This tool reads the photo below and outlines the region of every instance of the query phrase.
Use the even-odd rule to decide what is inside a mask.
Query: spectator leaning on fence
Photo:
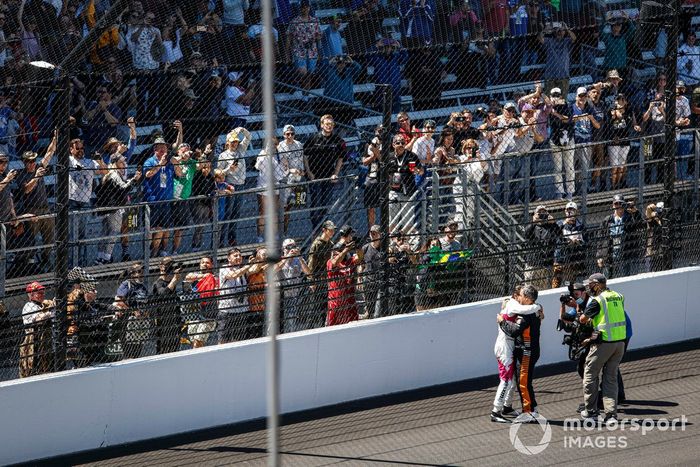
[[[35,216],[47,216],[37,220],[32,224],[34,235],[41,234],[43,244],[47,246],[54,244],[54,219],[48,215],[50,213],[44,177],[48,172],[49,163],[55,152],[57,141],[57,132],[54,132],[53,138],[47,148],[46,153],[39,164],[36,163],[37,153],[28,150],[23,154],[24,170],[18,172],[12,171],[16,176],[16,183],[17,189],[15,198],[17,215],[31,214]],[[47,271],[52,268],[51,249],[41,249],[40,254],[40,262]],[[9,196],[9,186],[7,190]]]
[[[149,204],[150,212],[151,242],[151,256],[168,255],[167,251],[169,236],[169,231],[163,230],[172,227],[172,212],[169,201],[173,199],[174,181],[175,175],[182,176],[179,159],[175,157],[168,159],[168,143],[160,136],[154,141],[153,148],[154,153],[144,164],[144,200]]]
[[[188,200],[191,195],[194,176],[197,169],[197,161],[192,157],[193,153],[188,143],[180,143],[177,152],[177,157],[179,161],[179,170],[180,174],[175,174],[173,181],[173,191],[174,199],[179,201],[173,202],[173,218],[175,227],[181,227],[173,232],[173,254],[177,254],[181,244],[183,230],[192,224],[191,204]]]
[[[87,210],[90,206],[93,191],[94,175],[103,175],[106,171],[106,166],[101,157],[93,160],[84,157],[84,142],[78,138],[70,141],[69,176],[69,208],[73,211]],[[71,230],[70,240],[75,246],[80,241],[86,240],[86,231],[89,214],[75,213],[77,219],[70,224]],[[78,246],[78,259],[85,261],[87,250],[87,244],[83,243]],[[77,222],[77,232],[74,226]]]
[[[277,153],[283,162],[282,164],[285,174],[285,183],[292,186],[287,187],[280,192],[280,200],[284,207],[284,234],[286,235],[289,225],[289,211],[294,207],[302,207],[306,205],[306,186],[300,184],[307,170],[304,155],[303,144],[295,139],[296,130],[294,126],[288,124],[283,127],[283,134],[284,138],[277,146]]]
[[[307,174],[308,179],[312,182],[309,187],[309,193],[313,210],[310,215],[313,229],[319,225],[325,217],[328,207],[332,199],[332,193],[334,185],[337,181],[346,156],[346,144],[343,139],[334,132],[335,123],[332,115],[326,114],[321,117],[320,121],[321,131],[313,135],[304,145],[304,155],[306,160]]]
[[[229,250],[227,256],[228,264],[219,270],[219,279],[220,287],[217,320],[217,335],[219,344],[231,342],[242,339],[246,335],[248,323],[249,313],[247,290],[247,275],[252,265],[243,265],[243,257],[239,248],[234,247]]]
[[[98,245],[96,264],[104,264],[111,263],[113,250],[116,243],[116,237],[122,229],[125,212],[124,206],[129,206],[129,194],[132,188],[141,178],[141,171],[137,170],[131,178],[127,178],[127,160],[119,151],[111,155],[107,171],[102,180],[101,187],[96,199],[98,207],[112,207],[116,209],[100,212],[102,219],[102,234],[107,238]],[[127,251],[123,249],[122,255]]]
[[[300,302],[303,295],[307,293],[305,279],[311,272],[310,268],[302,256],[300,250],[293,239],[287,238],[282,242],[283,255],[276,268],[279,272],[279,279],[282,292],[282,310],[283,314],[280,323],[280,332],[290,332],[303,329],[299,326],[299,320]]]
[[[26,289],[28,300],[21,311],[25,334],[19,350],[19,373],[21,378],[36,375],[53,371],[54,354],[52,332],[52,321],[55,315],[54,302],[45,299],[45,287],[40,283],[35,281],[27,285]]]
[[[341,240],[333,246],[331,257],[327,262],[328,292],[328,311],[326,319],[326,325],[331,326],[359,320],[357,304],[355,297],[355,287],[357,267],[362,263],[362,252],[352,239],[348,240],[348,236],[352,235],[352,229],[346,230],[348,235],[343,236],[343,229],[341,229]]]
[[[232,185],[238,190],[242,190],[245,184],[246,176],[246,153],[251,141],[251,135],[249,131],[242,127],[237,127],[232,130],[226,135],[225,150],[219,154],[218,159],[217,168],[225,172],[226,182]],[[231,196],[226,198],[226,214],[225,218],[220,220],[234,221],[238,219],[241,205],[241,195]],[[236,223],[229,223],[222,231],[221,242],[233,246],[237,244]]]
[[[310,296],[301,320],[303,329],[310,329],[322,326],[325,321],[327,310],[328,289],[327,278],[327,263],[331,256],[332,241],[336,228],[335,224],[331,220],[326,220],[322,225],[321,234],[313,241],[309,250],[308,259],[308,265],[311,273],[308,278],[310,282]]]
[[[403,210],[404,214],[408,214],[412,211],[412,207],[406,205],[417,189],[414,176],[424,174],[424,169],[417,156],[412,152],[405,149],[404,138],[399,135],[395,135],[392,140],[392,151],[387,164],[387,172],[390,178],[389,211],[390,223],[392,230],[400,222],[399,215]]]

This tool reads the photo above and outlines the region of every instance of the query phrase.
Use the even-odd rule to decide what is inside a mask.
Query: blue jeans
[[[314,182],[309,185],[309,194],[311,198],[311,208],[313,209],[310,214],[312,228],[314,228],[325,220],[333,189],[334,184],[329,181],[324,181],[320,182]]]
[[[81,213],[83,214],[74,213],[70,215],[69,232],[69,241],[72,246],[69,261],[70,266],[73,267],[87,263],[87,245],[84,243],[78,244],[78,241],[85,240],[86,234],[87,224],[90,214]],[[69,211],[81,211],[89,208],[91,204],[69,200]]]
[[[510,204],[523,203],[525,199],[526,186],[528,186],[528,180],[524,179],[525,175],[525,161],[523,157],[516,157],[505,158],[504,163],[503,172],[505,175],[507,167],[508,173],[508,182],[510,189],[510,193],[509,200],[505,200]],[[522,180],[512,181],[517,178],[523,178]]]

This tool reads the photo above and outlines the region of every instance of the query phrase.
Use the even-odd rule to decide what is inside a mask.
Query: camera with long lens
[[[569,346],[568,356],[571,361],[578,361],[587,348],[582,342],[592,336],[593,328],[587,325],[581,324],[578,320],[578,313],[564,313],[557,323],[557,330],[565,333],[561,344]],[[574,299],[574,285],[568,282],[567,287],[567,292],[561,294],[559,298],[560,302],[565,305]]]

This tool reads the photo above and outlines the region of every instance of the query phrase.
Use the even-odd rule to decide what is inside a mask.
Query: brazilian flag
[[[473,250],[466,249],[457,251],[446,252],[437,246],[433,246],[428,252],[430,259],[430,265],[439,265],[448,271],[453,271],[457,270],[464,265],[464,263],[473,256]]]

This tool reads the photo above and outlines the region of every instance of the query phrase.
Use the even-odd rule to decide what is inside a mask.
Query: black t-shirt
[[[155,306],[151,308],[157,311],[157,315],[162,316],[166,315],[171,316],[179,314],[178,297],[176,291],[168,288],[169,281],[160,278],[152,285],[152,301]]]
[[[214,177],[212,172],[210,171],[208,175],[204,175],[202,171],[197,170],[194,175],[192,185],[191,196],[209,196],[216,191],[216,185]]]
[[[17,215],[28,213],[34,214],[38,212],[44,212],[48,210],[48,201],[45,183],[43,177],[39,179],[34,189],[28,193],[24,193],[24,188],[35,176],[35,172],[30,173],[23,169],[17,176],[15,180],[17,185],[17,189],[15,193],[16,211]]]
[[[614,140],[628,138],[633,127],[632,112],[626,107],[621,118],[613,117],[611,111],[616,109],[616,104],[610,109],[609,116],[608,130],[610,138]],[[617,145],[624,146],[630,146],[630,141],[620,141]]]
[[[343,139],[334,133],[327,137],[320,132],[312,136],[304,145],[304,155],[307,157],[310,170],[316,179],[330,178],[334,173],[335,167],[338,159],[344,160],[346,156],[346,145]]]
[[[564,103],[553,105],[553,110],[562,116],[569,117],[569,122],[564,122],[559,118],[552,114],[550,114],[549,123],[551,130],[551,141],[555,144],[565,146],[573,142],[573,123],[571,119],[571,110],[568,104]]]
[[[395,152],[391,155],[387,164],[391,187],[392,191],[402,193],[407,196],[411,196],[416,190],[415,178],[414,174],[410,169],[410,163],[415,163],[416,170],[422,167],[420,160],[417,155],[410,151],[404,151],[403,155],[398,158]]]

